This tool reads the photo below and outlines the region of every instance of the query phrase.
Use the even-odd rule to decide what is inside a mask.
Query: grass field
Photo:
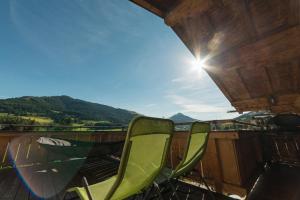
[[[11,118],[17,118],[27,120],[31,120],[37,122],[34,124],[44,126],[53,125],[55,130],[55,128],[58,128],[59,130],[59,126],[68,126],[70,127],[66,129],[69,129],[73,131],[94,131],[98,130],[109,131],[121,131],[122,129],[123,128],[113,127],[109,128],[110,122],[106,121],[83,120],[76,123],[72,123],[67,125],[62,125],[55,123],[53,119],[47,117],[35,116],[17,116],[13,114],[4,113],[0,113],[0,117],[4,117],[8,116]],[[46,128],[42,127],[36,127],[36,129],[40,129],[42,131]],[[83,127],[86,126],[95,126],[95,125],[100,127],[92,127],[94,128],[87,127]],[[49,127],[47,127],[48,131]]]
[[[50,118],[44,117],[28,116],[20,116],[21,118],[29,120],[33,120],[40,124],[49,124],[53,123],[53,120]]]

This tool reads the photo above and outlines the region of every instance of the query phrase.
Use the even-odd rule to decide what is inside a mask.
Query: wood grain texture
[[[236,132],[211,132],[209,138],[207,149],[202,161],[195,167],[195,174],[190,177],[194,181],[199,181],[198,174],[202,174],[210,185],[219,193],[227,194],[228,193],[237,194],[244,196],[249,193],[259,173],[258,172],[263,162],[262,157],[261,145],[260,141],[259,134],[255,132]],[[186,133],[180,132],[175,134],[173,138],[171,156],[172,160],[168,163],[173,163],[172,167],[174,168],[179,162],[184,150],[186,142]]]

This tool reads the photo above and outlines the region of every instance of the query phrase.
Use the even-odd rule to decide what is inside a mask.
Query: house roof
[[[233,0],[130,0],[162,18],[166,24],[171,27],[191,52],[198,58],[206,61],[206,71],[238,112],[249,111],[270,110],[275,113],[288,112],[300,112],[300,5],[299,0],[268,0],[264,1],[258,0],[246,1]]]

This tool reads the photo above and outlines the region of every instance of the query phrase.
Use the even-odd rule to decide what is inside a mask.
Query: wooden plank
[[[215,139],[209,139],[207,149],[205,154],[202,160],[201,159],[201,163],[198,167],[198,171],[208,180],[212,182],[212,186],[214,187],[217,192],[222,193],[222,188],[223,176],[220,164],[220,159],[218,153],[217,145]]]
[[[15,172],[14,174],[14,171],[10,170],[6,172],[10,174],[6,177],[5,183],[1,189],[0,187],[0,194],[1,198],[9,200],[13,200],[16,195],[16,193],[20,185],[20,181],[19,181],[17,176]]]
[[[249,93],[249,95],[252,99],[266,96],[270,96],[272,93],[272,88],[270,83],[269,82],[268,76],[264,67],[257,68],[249,67],[245,67],[238,69],[240,76],[240,78],[244,81],[241,81],[246,88]],[[259,81],[252,81],[254,80],[261,80]],[[241,95],[238,95],[240,98],[241,100]],[[236,92],[241,90],[235,90]],[[238,79],[234,79],[234,81],[236,80]]]
[[[192,0],[185,0],[180,3],[168,13],[165,17],[165,22],[167,25],[172,27],[179,23],[180,23],[188,18],[192,18],[201,14],[218,5],[219,4],[215,5],[217,1],[209,0],[196,0],[198,1]],[[220,0],[218,3],[221,4]]]
[[[164,13],[159,9],[154,6],[148,2],[144,0],[129,0],[134,3],[135,3],[140,6],[153,13],[161,17],[165,16],[164,15]]]
[[[247,184],[251,181],[251,178],[255,177],[258,169],[260,156],[261,152],[256,152],[256,145],[260,146],[259,144],[255,142],[255,141],[257,137],[251,137],[253,138],[248,138],[239,140],[235,142],[236,147],[237,161],[238,159],[240,175],[241,185],[245,186]],[[263,163],[260,164],[263,165]]]
[[[30,193],[24,184],[20,181],[20,186],[16,193],[16,197],[15,195],[14,200],[27,200],[30,194],[28,193]]]
[[[226,94],[227,92],[231,98],[229,100],[232,102],[239,100],[243,100],[251,98],[250,97],[250,95],[245,84],[244,85],[242,79],[239,75],[238,71],[234,70],[226,71],[221,70],[217,70],[214,68],[207,68],[207,71],[210,71],[210,75],[214,74],[213,76],[214,80],[216,78],[222,82],[223,88],[227,89],[226,90]],[[231,87],[226,87],[229,85],[231,85]],[[239,82],[239,84],[235,84],[238,82]]]
[[[290,59],[294,59],[300,56],[299,50],[300,48],[297,44],[300,43],[299,35],[300,33],[300,26],[296,26],[274,34],[270,36],[244,46],[234,50],[226,52],[226,55],[220,55],[213,60],[209,61],[211,65],[217,67],[217,66],[226,68],[241,67],[241,66],[245,67],[247,66],[251,68],[255,67],[259,67],[262,65],[267,65],[270,63],[280,63],[289,61]]]
[[[297,102],[299,101],[300,95],[298,94],[287,94],[285,95],[281,95],[277,97],[276,101],[276,105],[274,105],[270,106],[269,101],[267,97],[251,99],[240,101],[232,102],[232,105],[240,109],[245,111],[248,110],[272,110],[275,112],[289,112],[290,109],[293,109],[295,112],[300,111],[294,108],[291,108],[291,106],[298,106]]]
[[[214,132],[210,132],[210,138],[213,139],[229,139],[233,140],[235,139],[239,139],[239,137],[240,137],[238,132],[234,131],[229,131],[223,132],[225,131],[221,132],[223,131],[212,131]]]
[[[9,138],[5,137],[7,138],[1,138],[0,141],[1,145],[0,143],[1,146],[0,151],[0,157],[1,167],[6,167],[8,164],[8,156],[7,158],[9,147]]]
[[[295,60],[291,63],[292,67],[292,70],[291,75],[292,73],[291,77],[292,75],[293,84],[294,92],[300,92],[300,59],[296,60]]]
[[[291,21],[293,20],[289,20],[290,14],[291,16],[290,7],[289,0],[287,2],[280,0],[267,0],[263,1],[257,0],[251,0],[253,1],[249,1],[249,5],[251,14],[258,33],[260,35],[268,34],[270,32],[278,29],[282,27],[285,27],[290,25],[289,21],[293,22]],[[294,23],[290,24],[293,25]]]
[[[1,169],[0,172],[0,195],[3,195],[5,192],[5,190],[7,183],[8,180],[12,180],[10,179],[11,175],[11,169]]]
[[[231,140],[218,140],[216,144],[217,145],[219,149],[218,153],[220,157],[221,168],[223,176],[223,180],[224,182],[236,185],[241,185],[241,181],[239,165],[237,158],[236,150],[235,146],[235,142]]]
[[[273,95],[288,94],[292,93],[296,91],[294,87],[295,87],[295,81],[297,84],[297,80],[294,79],[299,75],[294,75],[293,72],[293,64],[289,62],[287,63],[283,63],[274,65],[267,68],[268,73],[270,77],[270,81],[269,82],[271,83],[273,90]],[[290,78],[290,77],[294,77],[295,78]]]
[[[221,80],[220,77],[215,74],[213,68],[211,67],[207,67],[209,68],[205,68],[205,70],[213,80],[215,83],[221,90],[227,99],[231,102],[231,101],[235,101],[236,99],[236,97],[230,94],[229,90],[231,89],[229,88],[227,88],[225,84],[222,82],[222,78]]]

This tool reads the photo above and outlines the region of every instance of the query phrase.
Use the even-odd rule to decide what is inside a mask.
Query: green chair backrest
[[[129,126],[125,143],[120,163],[117,179],[113,187],[107,195],[106,199],[124,199],[141,191],[142,189],[151,185],[166,163],[166,159],[170,146],[172,134],[174,129],[174,125],[172,121],[167,119],[152,118],[141,116],[134,119]]]
[[[187,141],[186,148],[181,161],[172,173],[171,178],[174,178],[184,174],[192,170],[195,166],[202,158],[205,152],[208,140],[208,138],[210,130],[210,124],[202,122],[194,122],[191,126]]]

